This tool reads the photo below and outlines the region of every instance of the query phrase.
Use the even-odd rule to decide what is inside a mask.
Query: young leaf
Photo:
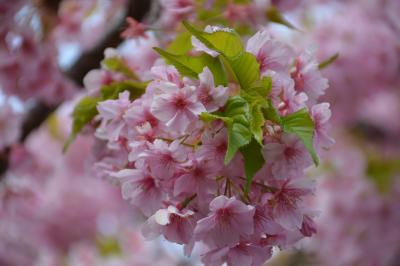
[[[294,133],[304,144],[306,148],[310,154],[315,164],[315,165],[319,165],[319,161],[313,146],[314,123],[306,109],[301,109],[301,110],[283,117],[281,118],[283,131],[287,133]]]
[[[227,152],[225,156],[224,163],[226,166],[233,159],[236,153],[239,149],[240,148],[246,145],[250,142],[252,136],[247,124],[239,122],[234,120],[233,122],[228,125],[228,145]]]
[[[200,31],[195,28],[189,23],[184,21],[183,23],[187,30],[200,41],[206,45],[207,47],[220,53],[229,58],[234,58],[240,55],[244,50],[240,36],[236,32],[232,30],[227,28],[221,29],[217,29],[211,33],[203,32],[205,31]]]
[[[181,55],[183,55],[190,51],[192,48],[191,38],[191,34],[187,31],[185,29],[185,31],[177,35],[175,39],[170,43],[166,49],[166,51],[172,54]]]
[[[98,113],[97,108],[97,104],[102,98],[84,97],[79,102],[75,107],[72,114],[73,121],[71,133],[63,149],[64,153],[66,151],[77,135],[85,125],[91,121]]]
[[[249,143],[252,137],[252,133],[250,129],[250,118],[248,102],[239,96],[232,96],[228,101],[225,106],[225,111],[221,114],[217,114],[203,113],[199,116],[203,121],[208,122],[219,119],[223,121],[227,127],[228,133],[228,146],[224,161],[225,165],[229,164],[229,163],[233,158],[238,150]]]
[[[253,54],[244,51],[241,55],[235,58],[227,58],[226,62],[228,63],[241,87],[241,89],[246,90],[250,89],[252,85],[259,80],[260,74],[260,67],[258,62]]]
[[[265,123],[265,118],[264,118],[262,109],[263,107],[262,105],[255,103],[254,104],[250,104],[250,128],[253,135],[257,142],[261,145],[262,145],[263,139],[263,127]]]
[[[205,122],[207,123],[212,122],[216,120],[221,120],[225,123],[228,124],[232,123],[232,119],[228,117],[226,117],[219,115],[211,113],[205,112],[204,112],[200,114],[200,119]]]
[[[183,22],[188,31],[191,33],[209,48],[218,52],[222,55],[222,60],[224,63],[226,69],[233,74],[243,90],[249,89],[252,85],[259,80],[260,76],[259,64],[253,54],[245,52],[240,38],[235,31],[229,29],[221,30],[217,30],[211,33],[200,31],[195,28],[187,22]]]
[[[167,60],[167,62],[175,66],[176,68],[182,75],[194,78],[196,78],[198,74],[193,68],[194,68],[194,64],[190,57],[189,56],[181,55],[175,55],[167,52],[159,48],[155,47],[153,49],[158,53],[165,59]]]
[[[104,85],[100,90],[102,97],[103,100],[112,99],[117,99],[119,94],[124,91],[129,91],[131,100],[135,99],[141,96],[145,91],[148,84],[147,82],[137,82],[129,80],[130,81],[124,81],[116,83],[113,83],[109,85]]]
[[[318,67],[320,70],[325,68],[327,67],[336,61],[339,56],[339,53],[337,53],[333,55],[324,61],[319,64]]]
[[[228,129],[228,147],[224,162],[226,165],[232,160],[238,149],[248,144],[251,140],[252,134],[249,128],[250,124],[249,113],[249,107],[247,102],[243,98],[238,96],[235,96],[230,98],[225,106],[224,116],[232,118],[232,122],[227,125]]]
[[[246,177],[246,181],[244,189],[244,193],[246,197],[251,187],[251,186],[254,175],[261,169],[265,162],[262,151],[262,145],[259,144],[253,137],[251,141],[248,145],[247,145],[241,148],[240,151],[244,159]]]
[[[266,13],[266,17],[272,22],[278,23],[288,27],[288,28],[295,29],[296,29],[280,12],[276,7],[271,5],[267,10]]]
[[[252,94],[256,94],[264,98],[268,97],[267,96],[270,92],[272,88],[272,79],[269,75],[268,77],[264,77],[260,80],[256,81],[255,83],[251,84],[250,88],[246,90],[248,93]]]
[[[269,98],[268,103],[268,105],[263,110],[264,118],[267,120],[269,120],[278,124],[282,124],[282,120],[278,112],[274,107],[272,104],[271,100]]]
[[[226,75],[219,58],[214,58],[209,55],[204,53],[199,56],[195,56],[177,55],[172,54],[159,48],[154,48],[157,52],[171,64],[175,66],[176,68],[182,75],[194,78],[198,78],[198,74],[200,74],[206,66],[208,67],[213,74],[214,78],[215,85],[227,85],[227,80]]]
[[[128,78],[135,80],[139,80],[139,79],[135,73],[129,68],[123,60],[117,57],[111,57],[109,58],[105,58],[102,62],[103,65],[109,70],[121,73],[125,75]]]

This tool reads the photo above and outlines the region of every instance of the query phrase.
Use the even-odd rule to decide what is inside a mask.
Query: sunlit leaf
[[[115,57],[111,57],[109,58],[105,58],[102,62],[102,64],[106,69],[124,74],[126,77],[135,80],[139,80],[137,76],[127,65],[121,58]]]
[[[287,133],[292,133],[296,135],[304,144],[306,148],[310,154],[316,166],[319,164],[319,160],[313,146],[314,127],[314,123],[306,109],[301,109],[301,110],[283,117],[281,118],[283,131]]]
[[[215,58],[209,55],[204,53],[198,56],[176,55],[170,53],[159,48],[154,48],[161,56],[167,60],[167,62],[175,66],[178,71],[183,75],[189,77],[197,79],[199,74],[203,71],[204,67],[208,67],[212,73],[214,77],[214,81],[216,85],[227,85],[227,80],[226,75],[219,58]]]

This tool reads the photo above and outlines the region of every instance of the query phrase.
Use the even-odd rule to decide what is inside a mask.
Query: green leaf
[[[218,30],[211,33],[203,32],[205,31],[200,31],[195,28],[189,23],[184,21],[183,23],[187,30],[200,41],[204,44],[209,48],[218,52],[229,58],[233,58],[239,56],[244,50],[240,36],[236,32],[231,29],[226,28],[222,30]]]
[[[243,90],[247,90],[256,85],[256,83],[260,78],[260,67],[254,55],[244,50],[241,39],[237,33],[232,30],[230,31],[216,31],[212,33],[203,32],[196,29],[187,22],[183,22],[188,31],[194,35],[200,41],[209,48],[218,52],[222,55],[222,60],[228,72],[231,72],[240,85]]]
[[[225,156],[224,163],[226,165],[230,164],[229,163],[234,157],[236,153],[239,149],[240,148],[246,145],[250,142],[252,134],[251,133],[248,127],[249,126],[237,121],[234,121],[228,125],[228,145],[227,152]]]
[[[262,151],[262,145],[259,144],[253,137],[251,141],[251,142],[240,149],[240,151],[244,159],[245,170],[246,176],[246,181],[244,189],[244,193],[246,197],[251,187],[251,186],[254,175],[262,168],[265,162]]]
[[[109,85],[105,85],[101,88],[100,92],[103,100],[112,99],[117,99],[120,93],[124,91],[129,91],[131,100],[135,99],[141,96],[145,91],[148,84],[147,82],[137,82],[129,80],[126,81],[118,82],[113,83]]]
[[[210,122],[219,119],[224,122],[228,130],[228,148],[225,157],[225,166],[231,161],[239,150],[243,156],[246,176],[246,182],[244,190],[244,194],[247,195],[251,185],[254,176],[262,167],[265,161],[262,152],[262,127],[265,120],[261,110],[262,106],[259,104],[254,104],[253,109],[250,108],[248,102],[240,96],[235,96],[230,98],[225,106],[225,109],[223,113],[219,114],[201,113],[200,117],[203,121]]]
[[[250,129],[249,106],[247,102],[242,97],[238,96],[234,96],[230,98],[225,106],[225,109],[223,115],[232,119],[232,122],[228,124],[228,147],[224,162],[226,166],[231,160],[232,160],[239,148],[240,148],[246,145],[250,142],[252,135]]]
[[[97,108],[97,104],[102,98],[84,97],[79,102],[75,107],[72,113],[73,122],[72,126],[72,130],[70,135],[65,145],[64,146],[63,151],[65,152],[76,137],[83,127],[93,119],[98,113]]]
[[[273,22],[284,25],[285,26],[292,29],[296,29],[281,13],[275,6],[271,5],[267,10],[266,13],[266,17],[272,22]]]
[[[193,69],[195,64],[191,59],[191,57],[183,55],[175,55],[156,47],[152,48],[158,53],[165,59],[167,60],[167,63],[169,63],[175,66],[176,68],[182,75],[194,78],[198,77],[198,73]]]
[[[255,103],[251,104],[250,105],[250,128],[253,135],[257,142],[261,145],[263,144],[263,127],[265,123],[265,120],[262,109],[263,107],[262,105]]]
[[[306,148],[310,154],[316,166],[319,164],[319,160],[314,149],[313,144],[314,127],[314,123],[306,109],[301,109],[301,110],[283,117],[281,119],[281,125],[284,132],[288,133],[292,133],[296,135],[304,144]]]
[[[335,62],[339,56],[339,53],[337,53],[333,55],[319,64],[318,67],[320,70],[325,68]]]
[[[224,161],[225,165],[229,164],[229,163],[233,158],[238,150],[249,143],[252,137],[252,133],[250,129],[250,121],[249,106],[246,100],[239,96],[232,96],[227,102],[223,113],[219,114],[202,113],[200,116],[201,119],[206,122],[210,122],[218,119],[222,120],[225,124],[227,128],[228,134],[228,146]]]
[[[250,88],[245,89],[246,92],[250,94],[255,95],[262,96],[260,97],[266,98],[270,92],[272,88],[272,78],[268,76],[269,77],[264,77],[260,80],[258,80],[251,84]]]
[[[268,105],[263,110],[264,118],[267,120],[269,120],[278,124],[282,124],[282,120],[278,112],[274,107],[272,104],[271,100],[269,98],[268,103]]]
[[[259,64],[256,59],[256,58],[252,53],[244,52],[238,56],[234,58],[226,58],[226,62],[228,63],[241,87],[241,89],[246,90],[250,89],[254,83],[258,81],[260,77],[260,68]]]
[[[225,116],[218,115],[214,113],[212,113],[204,112],[200,114],[200,119],[205,122],[207,123],[212,122],[216,120],[221,120],[227,124],[232,123],[232,119],[228,117],[223,117]]]
[[[187,31],[185,29],[185,31],[177,35],[175,39],[170,43],[166,49],[166,51],[172,54],[181,55],[185,54],[191,50],[192,48],[191,38],[191,34]]]
[[[167,62],[175,66],[178,71],[183,75],[189,77],[197,79],[199,74],[203,71],[204,67],[208,67],[213,74],[214,78],[215,85],[227,85],[227,80],[226,75],[219,58],[214,58],[209,55],[204,53],[199,56],[175,55],[163,50],[159,48],[154,48],[161,56],[167,60]]]
[[[128,78],[135,80],[139,80],[139,79],[135,73],[131,70],[121,58],[115,57],[109,57],[111,58],[106,58],[102,61],[102,65],[108,69],[108,70],[118,72],[123,74]]]

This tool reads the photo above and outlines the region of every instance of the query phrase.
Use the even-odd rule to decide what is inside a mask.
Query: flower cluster
[[[18,266],[23,265],[47,266],[64,265],[94,265],[178,265],[183,259],[167,253],[157,242],[151,243],[145,242],[131,216],[131,209],[121,198],[117,189],[104,180],[97,179],[89,175],[86,166],[91,152],[92,138],[80,136],[64,156],[61,152],[61,148],[70,126],[69,115],[72,109],[72,103],[63,106],[47,123],[28,138],[24,146],[14,146],[11,150],[10,167],[0,183],[0,265]],[[142,253],[139,257],[133,250]]]
[[[276,22],[289,26],[290,23],[284,18],[280,12],[290,12],[299,9],[306,1],[301,0],[297,1],[277,0],[261,0],[239,1],[221,0],[217,1],[213,0],[160,0],[159,16],[157,20],[153,22],[153,27],[160,29],[173,35],[180,24],[182,20],[187,20],[192,22],[201,21],[208,24],[210,23],[240,28],[246,34],[253,32],[257,28],[265,26],[269,22]]]
[[[110,26],[116,23],[116,19],[120,19],[123,12],[123,8],[127,1],[123,0],[116,0],[112,1],[108,0],[88,0],[84,1],[74,0],[65,0],[60,3],[58,18],[59,20],[51,34],[52,39],[60,49],[60,53],[62,53],[62,49],[68,44],[72,44],[79,45],[82,50],[90,49],[100,41],[104,33],[110,30]]]
[[[151,70],[151,81],[142,87],[138,81],[129,80],[129,69],[113,66],[114,72],[123,72],[123,79],[91,92],[92,96],[102,94],[103,99],[97,102],[97,116],[91,125],[97,125],[95,134],[99,141],[95,151],[98,160],[95,166],[98,175],[108,177],[121,185],[123,199],[130,200],[147,218],[142,230],[147,239],[162,235],[171,242],[185,245],[185,253],[189,254],[201,246],[202,261],[207,265],[262,265],[271,255],[272,247],[288,248],[301,239],[313,235],[316,231],[312,211],[304,206],[304,200],[313,195],[314,185],[304,177],[304,170],[317,160],[313,146],[318,151],[331,145],[334,141],[328,136],[329,104],[318,101],[328,87],[327,80],[320,75],[317,62],[309,51],[297,51],[290,46],[274,38],[265,30],[259,32],[249,39],[246,47],[242,47],[240,39],[231,29],[208,26],[204,32],[196,30],[191,25],[185,25],[193,34],[191,55],[174,55],[160,49],[156,50],[173,65],[167,65],[158,60]],[[224,70],[230,66],[236,78],[228,80]],[[115,98],[105,98],[111,88],[118,92]],[[90,98],[80,103],[81,106],[99,98]],[[221,61],[222,57],[227,61],[223,68]],[[137,97],[139,89],[143,95]]]
[[[15,22],[9,24],[9,28],[0,29],[0,56],[2,59],[0,63],[0,88],[8,95],[12,95],[17,96],[24,101],[35,99],[41,100],[49,104],[57,104],[66,99],[72,96],[76,88],[72,83],[66,80],[57,66],[55,48],[49,43],[42,43],[38,41],[38,37],[34,30],[27,25],[19,25]]]

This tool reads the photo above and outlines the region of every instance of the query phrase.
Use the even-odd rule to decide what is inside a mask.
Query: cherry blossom
[[[212,112],[217,110],[221,107],[224,106],[229,96],[229,92],[228,88],[220,85],[216,87],[214,85],[214,78],[210,70],[206,66],[199,75],[199,79],[200,83],[198,90],[196,91],[198,100],[203,104],[207,111]]]
[[[267,143],[264,148],[265,156],[270,163],[271,168],[273,175],[277,178],[285,178],[292,173],[296,173],[301,170],[311,165],[311,159],[306,150],[304,146],[298,138],[292,135],[282,136],[282,142],[280,143],[275,142]]]
[[[183,211],[179,210],[174,206],[170,206],[166,209],[161,209],[156,212],[153,216],[148,219],[147,224],[144,225],[142,229],[145,237],[151,238],[160,234],[163,234],[166,239],[172,242],[181,244],[188,243],[192,236],[195,225],[194,212],[189,210]]]
[[[311,110],[311,115],[313,119],[315,126],[315,130],[316,134],[315,141],[320,142],[320,146],[325,148],[329,148],[330,147],[334,144],[334,140],[330,137],[328,135],[328,126],[327,121],[328,123],[330,116],[331,118],[331,112],[329,108],[329,103],[319,103],[321,104],[314,105]]]
[[[176,85],[167,83],[159,88],[160,92],[156,92],[156,97],[151,107],[151,113],[162,122],[165,122],[166,126],[176,129],[180,133],[184,132],[194,118],[206,110],[202,103],[197,102],[195,96],[195,88],[191,86],[187,86],[182,88],[177,88]]]
[[[269,31],[263,30],[258,32],[248,40],[246,50],[251,53],[255,55],[260,65],[260,70],[263,74],[266,70],[279,71],[283,71],[288,68],[291,62],[293,56],[293,52],[288,46],[281,42],[275,39],[271,38]]]
[[[195,238],[203,241],[215,247],[222,247],[239,242],[240,237],[250,236],[253,232],[253,218],[255,210],[254,207],[246,205],[234,198],[228,198],[224,196],[219,196],[211,201],[210,206],[210,212],[208,216],[198,221],[194,232]]]
[[[215,69],[209,65],[182,70],[185,66],[174,62],[175,66],[156,58],[145,62],[148,66],[137,72],[137,62],[130,63],[128,50],[115,49],[106,51],[106,59],[112,58],[124,65],[124,73],[108,70],[104,60],[101,69],[88,74],[86,81],[90,97],[98,97],[100,88],[107,84],[118,84],[141,83],[146,87],[141,96],[124,92],[116,98],[100,100],[97,104],[98,115],[86,126],[96,132],[97,144],[94,153],[94,175],[108,179],[121,187],[122,197],[130,202],[144,218],[142,232],[146,238],[153,239],[161,236],[168,241],[183,245],[187,255],[200,253],[205,265],[260,265],[270,258],[272,247],[277,246],[283,249],[290,248],[303,238],[312,236],[316,231],[314,211],[303,203],[313,195],[315,183],[305,181],[305,170],[312,165],[311,157],[301,139],[294,134],[286,133],[276,121],[267,120],[260,125],[263,149],[261,155],[266,162],[256,174],[246,193],[246,157],[240,151],[227,162],[226,157],[232,135],[230,124],[231,118],[208,121],[205,115],[218,117],[223,114],[230,100],[242,95],[240,86],[234,78],[222,82],[216,75]],[[313,141],[318,152],[331,140],[328,136],[329,104],[319,104],[319,97],[309,100],[311,90],[296,90],[297,78],[294,74],[299,53],[266,30],[262,30],[248,40],[244,53],[253,54],[260,69],[260,78],[271,78],[272,88],[265,97],[276,110],[278,115],[283,117],[304,109],[315,122]],[[208,54],[218,61],[222,55],[193,36],[189,40],[192,47],[187,54],[193,56]],[[313,57],[307,63],[312,67],[297,69],[302,75],[320,78],[322,82],[306,83],[324,93],[326,88]],[[211,34],[218,32],[233,34],[233,29],[206,25],[205,32]],[[140,75],[125,76],[118,80],[118,74],[125,74],[128,70]],[[111,80],[104,79],[110,73]],[[148,35],[150,40],[152,34],[150,29]]]

